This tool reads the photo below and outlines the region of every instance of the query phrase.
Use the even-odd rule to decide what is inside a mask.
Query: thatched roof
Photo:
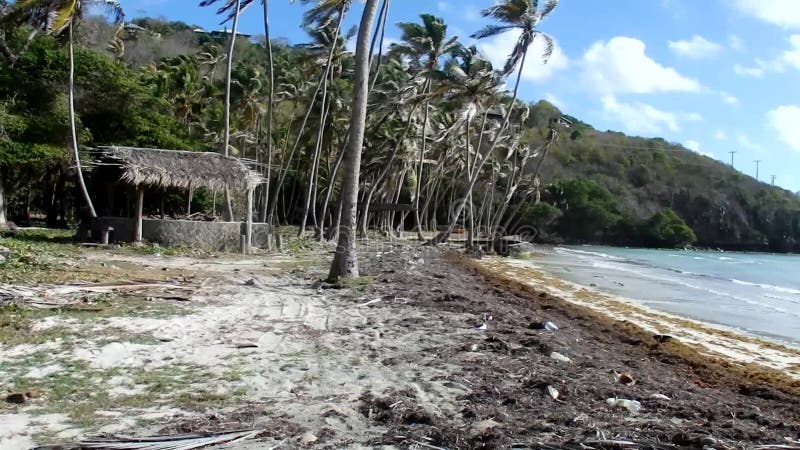
[[[224,156],[217,153],[110,146],[97,148],[104,164],[119,165],[122,169],[121,180],[134,185],[141,184],[160,187],[168,187],[189,188],[204,187],[215,190],[227,189],[243,192],[253,188],[262,182],[262,177],[256,172],[250,169],[239,159]]]

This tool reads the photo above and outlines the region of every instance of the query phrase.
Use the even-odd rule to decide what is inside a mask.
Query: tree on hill
[[[656,213],[645,223],[643,233],[648,245],[660,247],[681,247],[696,242],[697,238],[692,230],[674,210],[670,209],[665,209]]]

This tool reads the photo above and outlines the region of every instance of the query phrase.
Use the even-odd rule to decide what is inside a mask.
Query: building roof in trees
[[[98,159],[105,165],[119,165],[122,170],[121,181],[135,185],[147,185],[159,187],[197,188],[204,187],[214,190],[225,190],[244,192],[254,188],[263,181],[259,173],[250,169],[239,159],[222,155],[217,153],[113,146],[97,148]]]

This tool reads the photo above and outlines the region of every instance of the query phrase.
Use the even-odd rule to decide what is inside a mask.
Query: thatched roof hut
[[[122,171],[121,180],[136,186],[146,185],[158,187],[174,187],[188,189],[203,187],[220,191],[226,189],[241,192],[249,192],[262,182],[260,174],[248,168],[241,160],[216,153],[112,146],[98,148],[100,158],[104,164],[121,166]]]

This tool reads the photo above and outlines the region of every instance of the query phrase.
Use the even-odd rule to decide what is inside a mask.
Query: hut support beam
[[[251,252],[253,239],[252,240],[253,220],[254,194],[254,189],[248,189],[247,194],[247,204],[246,227],[246,237],[245,252],[249,254]]]
[[[136,214],[135,219],[136,217],[134,232],[134,243],[141,244],[142,240],[143,207],[144,195],[144,187],[141,185],[137,185],[137,197],[135,213]]]

